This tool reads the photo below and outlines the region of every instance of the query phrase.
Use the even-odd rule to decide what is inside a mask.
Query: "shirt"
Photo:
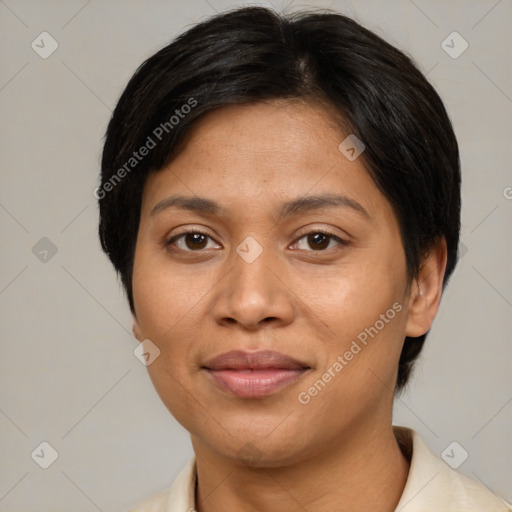
[[[454,470],[429,450],[418,433],[411,429],[399,426],[393,426],[394,433],[401,450],[410,462],[410,467],[406,484],[395,512],[512,512],[512,505],[498,497],[483,485],[464,476]],[[170,487],[133,508],[128,512],[193,512],[195,508],[195,488],[197,475],[195,461],[193,456],[183,468]]]

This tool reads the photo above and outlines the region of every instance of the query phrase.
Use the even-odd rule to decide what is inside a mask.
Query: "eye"
[[[181,233],[172,237],[164,243],[167,246],[174,246],[183,251],[188,252],[197,252],[208,248],[208,240],[214,240],[207,234],[196,230]],[[324,252],[332,247],[331,241],[341,245],[348,245],[348,242],[333,234],[323,230],[317,229],[301,236],[293,245],[300,245],[301,240],[305,240],[305,243],[315,252]],[[297,247],[302,250],[308,250],[306,247]],[[216,247],[220,247],[218,244]]]
[[[193,252],[201,250],[207,248],[208,239],[213,240],[210,236],[205,233],[198,231],[189,231],[174,236],[169,239],[165,244],[167,246],[175,245],[179,249],[188,252]]]
[[[321,230],[317,230],[309,232],[304,235],[295,242],[295,246],[299,244],[301,240],[305,239],[306,244],[308,244],[315,252],[322,251],[332,248],[331,241],[334,241],[340,245],[348,245],[348,242],[333,234],[326,231]],[[299,249],[304,249],[304,247],[299,247]]]

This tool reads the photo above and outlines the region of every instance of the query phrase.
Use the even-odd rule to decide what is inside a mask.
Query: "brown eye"
[[[330,241],[329,236],[322,233],[311,234],[307,235],[308,242],[309,246],[315,250],[320,249],[324,249],[328,247]]]
[[[172,237],[166,242],[166,246],[175,245],[179,249],[188,252],[198,251],[207,248],[208,240],[212,238],[210,236],[204,233],[196,231],[190,231]]]
[[[347,245],[348,243],[337,236],[333,234],[327,232],[321,231],[313,231],[306,234],[299,238],[295,245],[299,245],[301,240],[305,239],[307,247],[299,247],[299,249],[304,249],[309,251],[313,250],[314,251],[321,252],[326,250],[330,248],[331,241],[335,241],[339,245]]]
[[[201,249],[205,247],[207,239],[207,237],[200,233],[190,233],[186,234],[184,239],[187,247],[193,250],[197,249]]]

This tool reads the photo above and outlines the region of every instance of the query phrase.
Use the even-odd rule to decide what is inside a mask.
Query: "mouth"
[[[211,378],[213,383],[225,391],[236,396],[246,398],[254,398],[263,397],[275,393],[292,384],[305,375],[311,368],[307,364],[275,351],[266,350],[255,352],[232,351],[216,357],[206,362],[202,368]]]

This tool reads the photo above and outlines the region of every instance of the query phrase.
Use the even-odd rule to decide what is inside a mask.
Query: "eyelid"
[[[296,234],[297,240],[308,234],[321,233],[337,239],[343,242],[348,244],[351,238],[347,233],[343,232],[343,234],[338,231],[338,234],[334,228],[329,228],[317,226],[313,226],[309,225],[309,226],[300,229],[298,233]]]

